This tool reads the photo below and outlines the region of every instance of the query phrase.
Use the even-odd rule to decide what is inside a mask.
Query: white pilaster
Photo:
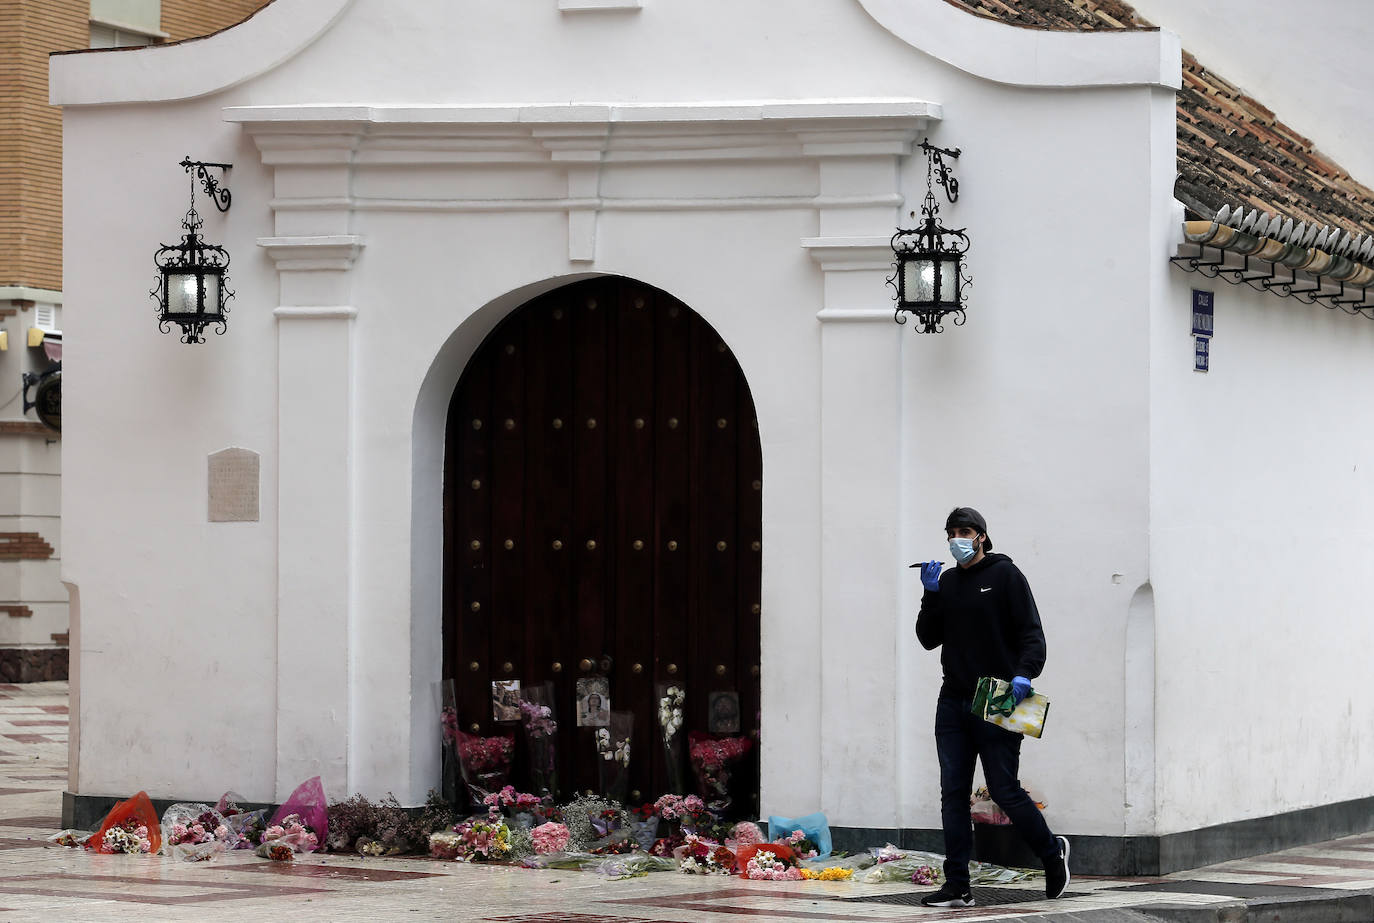
[[[284,799],[301,780],[319,774],[331,796],[344,797],[350,788],[350,726],[353,692],[350,687],[354,608],[353,440],[357,425],[354,419],[353,319],[357,311],[345,302],[349,297],[348,271],[362,244],[358,237],[340,236],[259,239],[278,267],[283,304],[273,312],[278,319],[278,470],[277,725],[276,796]]]
[[[907,636],[896,632],[901,600],[898,519],[900,507],[900,330],[894,322],[885,280],[893,257],[885,236],[810,238],[801,243],[823,270],[825,301],[821,312],[821,360],[822,620],[820,648],[824,652],[821,677],[822,801],[827,810],[863,825],[893,826],[893,805],[871,793],[898,791],[897,702],[899,646]],[[830,224],[843,224],[848,216],[831,217]]]

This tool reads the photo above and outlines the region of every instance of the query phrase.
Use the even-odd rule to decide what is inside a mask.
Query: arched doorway
[[[550,682],[559,723],[557,768],[561,796],[599,787],[593,726],[577,727],[578,680],[604,680],[612,710],[634,712],[628,797],[647,800],[672,789],[672,775],[660,734],[657,688],[666,683],[685,689],[684,730],[756,737],[759,725],[761,452],[753,401],[739,365],[725,343],[701,317],[669,294],[626,278],[599,276],[540,295],[511,314],[485,339],[464,370],[449,406],[445,447],[444,676],[454,680],[460,729],[485,736],[519,732],[519,724],[497,720],[492,685],[517,679],[524,690]],[[755,811],[758,784],[754,758],[741,765],[734,788],[739,808]],[[738,696],[738,731],[721,730],[732,696]],[[517,742],[516,786],[527,754]],[[692,791],[685,751],[679,768]]]

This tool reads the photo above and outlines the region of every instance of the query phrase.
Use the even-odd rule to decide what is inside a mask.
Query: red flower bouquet
[[[86,841],[86,848],[103,853],[127,852],[131,853],[156,854],[161,847],[162,839],[158,816],[146,792],[141,791],[133,797],[115,804],[93,836]]]
[[[690,761],[696,775],[702,796],[714,811],[721,812],[730,806],[728,787],[730,775],[734,768],[752,749],[752,740],[747,737],[734,737],[718,738],[692,731],[689,735],[689,749]]]

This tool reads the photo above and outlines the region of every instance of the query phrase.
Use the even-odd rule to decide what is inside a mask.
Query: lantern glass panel
[[[204,313],[218,317],[221,313],[221,276],[217,273],[212,274],[208,273],[201,278],[204,286]]]
[[[171,314],[192,314],[197,313],[199,280],[194,272],[182,273],[167,273],[166,279],[167,295],[167,311]]]
[[[934,300],[935,288],[935,269],[934,262],[928,259],[913,259],[903,263],[903,292],[906,301],[914,303],[928,303]]]
[[[935,300],[942,304],[956,305],[959,300],[957,286],[959,260],[954,258],[941,258],[939,262],[939,284]]]

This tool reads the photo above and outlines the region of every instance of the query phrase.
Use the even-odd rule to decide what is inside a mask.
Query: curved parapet
[[[1016,27],[971,14],[943,0],[857,0],[867,13],[890,33],[919,50],[975,76],[1005,84],[1033,87],[1074,87],[1152,85],[1176,89],[1181,87],[1182,53],[1178,36],[1165,30],[1094,32],[1072,32]]]
[[[168,45],[58,53],[50,57],[50,103],[65,106],[172,101],[196,98],[224,90],[272,69],[295,56],[325,32],[351,4],[353,0],[275,0],[242,23],[212,35]]]

